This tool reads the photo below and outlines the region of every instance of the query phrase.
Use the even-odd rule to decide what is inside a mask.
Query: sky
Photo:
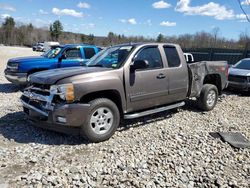
[[[11,16],[19,23],[31,23],[37,27],[48,27],[54,21],[59,19],[63,24],[64,30],[78,33],[89,34],[93,34],[97,36],[106,36],[111,31],[118,34],[122,34],[129,36],[142,35],[146,37],[156,37],[160,33],[168,36],[186,34],[193,34],[200,31],[212,32],[215,28],[219,28],[219,36],[231,39],[238,39],[239,34],[243,32],[250,33],[250,25],[242,11],[237,0],[146,0],[57,0],[0,0],[0,21],[2,22],[7,16]],[[250,14],[250,0],[240,0],[245,11]]]

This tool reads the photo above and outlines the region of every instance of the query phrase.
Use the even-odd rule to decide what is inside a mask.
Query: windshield
[[[62,48],[60,47],[55,47],[57,48],[53,48],[49,50],[42,55],[43,56],[47,58],[54,58],[61,52]]]
[[[239,61],[236,65],[235,63],[235,66],[232,67],[239,69],[243,69],[250,70],[250,60],[243,60]]]
[[[100,67],[113,68],[115,69],[121,67],[121,66],[127,58],[130,53],[133,49],[133,46],[129,45],[128,46],[112,47],[106,49],[102,51],[92,58],[90,60],[87,64],[87,66],[91,67],[95,66]]]

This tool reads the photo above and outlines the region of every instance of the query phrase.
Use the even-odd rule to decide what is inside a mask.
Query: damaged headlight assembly
[[[52,85],[50,88],[50,93],[54,95],[58,95],[61,99],[66,101],[69,102],[73,102],[75,98],[74,93],[74,88],[73,84],[64,84],[60,85]]]

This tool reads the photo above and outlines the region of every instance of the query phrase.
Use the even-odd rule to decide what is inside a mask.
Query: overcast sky
[[[153,0],[86,0],[81,1],[77,0],[0,0],[0,20],[3,21],[5,17],[12,16],[18,22],[27,23],[31,22],[38,27],[42,27],[47,26],[58,18],[63,24],[65,30],[80,33],[88,34],[93,33],[94,35],[105,36],[110,31],[120,34],[131,35],[140,35],[152,37],[156,37],[160,33],[167,35],[176,35],[188,33],[192,34],[198,31],[202,31],[211,32],[216,27],[220,28],[219,34],[227,38],[237,39],[241,32],[248,32],[250,35],[250,26],[240,8],[237,0],[216,0],[212,1],[206,0],[159,0],[161,1]],[[241,0],[243,8],[250,14],[250,0]]]

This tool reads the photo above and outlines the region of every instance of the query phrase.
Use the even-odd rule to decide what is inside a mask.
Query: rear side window
[[[89,59],[93,57],[95,55],[95,51],[94,48],[84,48],[85,59]]]
[[[78,48],[72,48],[74,49],[69,49],[64,52],[65,56],[66,54],[66,59],[77,59],[81,58],[81,56],[80,49]]]
[[[171,46],[165,46],[164,49],[167,59],[169,68],[170,67],[179,67],[181,63],[178,53],[175,47]]]
[[[149,48],[145,48],[139,52],[135,59],[136,60],[147,60],[149,64],[149,69],[161,68],[163,67],[162,62],[161,55],[159,51],[158,47],[147,47]]]

